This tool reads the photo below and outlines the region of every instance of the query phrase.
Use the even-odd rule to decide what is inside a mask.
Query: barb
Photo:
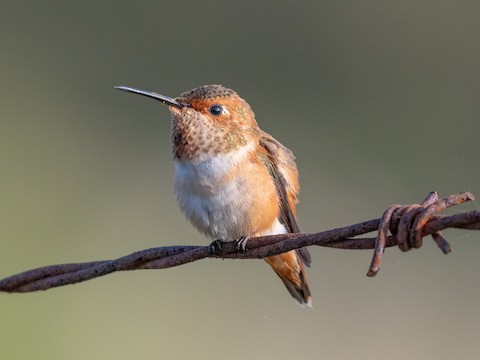
[[[286,234],[258,237],[248,242],[246,250],[238,252],[234,242],[224,243],[221,250],[212,254],[209,246],[180,246],[153,248],[139,251],[117,259],[74,264],[63,264],[42,267],[11,276],[0,281],[0,292],[28,292],[47,289],[81,282],[117,271],[123,271],[145,269],[160,269],[182,265],[187,263],[206,258],[250,259],[267,257],[303,247],[314,245],[342,249],[375,249],[368,276],[374,276],[380,268],[381,258],[386,247],[398,246],[404,251],[421,246],[421,238],[431,234],[444,253],[449,252],[450,246],[439,232],[448,227],[480,230],[480,211],[472,211],[450,216],[440,216],[435,213],[449,207],[474,199],[472,194],[464,192],[439,200],[436,193],[432,193],[419,205],[404,206],[396,205],[389,207],[381,219],[376,219],[344,227],[313,234]],[[353,237],[371,232],[378,229],[378,238],[355,238]],[[388,230],[392,235],[388,236]]]
[[[430,192],[427,196],[420,204],[408,205],[404,206],[400,205],[393,205],[386,210],[381,219],[375,246],[375,250],[367,276],[373,277],[378,273],[385,248],[386,238],[389,230],[397,244],[402,251],[408,251],[412,248],[420,248],[423,243],[423,237],[426,235],[424,229],[425,225],[434,217],[436,213],[444,210],[449,207],[461,204],[461,203],[475,199],[471,193],[467,192],[463,192],[439,199],[437,192]],[[451,250],[450,245],[439,230],[431,233],[432,237],[444,254],[448,254]]]

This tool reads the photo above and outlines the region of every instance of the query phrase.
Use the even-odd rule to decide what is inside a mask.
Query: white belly
[[[213,240],[219,239],[224,240],[233,240],[243,236],[261,235],[248,233],[248,229],[245,229],[245,223],[254,200],[248,187],[252,184],[246,180],[249,176],[249,167],[242,166],[240,172],[238,165],[245,157],[248,147],[244,147],[241,151],[218,156],[195,162],[175,161],[175,193],[181,210],[192,224],[200,231],[208,236]],[[264,234],[282,233],[286,231],[284,226],[277,221]],[[233,170],[236,175],[226,182],[226,176]]]

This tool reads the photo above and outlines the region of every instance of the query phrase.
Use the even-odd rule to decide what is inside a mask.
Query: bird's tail
[[[273,269],[283,282],[291,295],[301,306],[306,306],[311,307],[312,299],[306,276],[304,263],[294,250],[289,252],[266,258],[265,260]]]

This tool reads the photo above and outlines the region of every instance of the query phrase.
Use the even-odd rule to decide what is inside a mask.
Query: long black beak
[[[155,99],[167,105],[172,106],[179,108],[182,108],[188,105],[184,104],[178,102],[172,98],[153,92],[138,89],[129,87],[121,86],[114,86],[114,88],[122,91],[129,92],[142,95],[148,97]]]

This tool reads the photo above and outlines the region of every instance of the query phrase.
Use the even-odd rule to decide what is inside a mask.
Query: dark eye
[[[212,105],[209,109],[210,114],[214,116],[218,116],[222,114],[223,112],[223,107],[219,105]]]

